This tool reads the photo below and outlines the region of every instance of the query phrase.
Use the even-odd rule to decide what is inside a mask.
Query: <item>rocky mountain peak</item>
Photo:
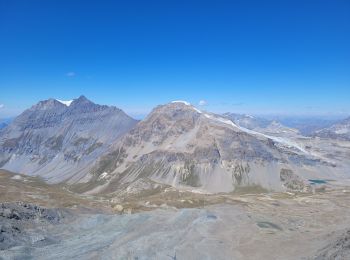
[[[73,100],[72,105],[76,105],[89,104],[94,104],[93,102],[88,99],[83,95],[80,96],[76,99]]]
[[[81,95],[79,98],[73,100],[70,106],[69,107],[70,109],[83,108],[90,108],[99,106],[85,97],[86,96]]]
[[[36,104],[33,106],[32,106],[31,110],[47,110],[51,109],[64,108],[65,106],[65,105],[55,99],[51,98],[47,100],[40,101]]]
[[[109,145],[130,130],[138,122],[125,114],[122,110],[113,107],[105,106],[95,104],[82,95],[70,103],[70,101],[59,101],[55,99],[49,99],[38,103],[18,116],[14,121],[0,132],[0,167],[18,172],[40,175],[53,182],[68,181],[74,182],[84,177],[89,178],[88,173],[88,168],[84,169],[108,149]],[[15,159],[10,161],[10,157]]]
[[[189,103],[184,101],[173,101],[164,105],[157,106],[150,114],[149,116],[151,117],[155,115],[162,115],[169,116],[173,117],[174,120],[178,119],[179,117],[191,115],[192,114],[197,116],[202,113],[202,112],[193,106]]]
[[[193,106],[186,102],[180,101],[174,101],[164,105],[158,106],[154,109],[144,121],[143,123],[149,124],[155,122],[159,122],[156,124],[170,125],[177,124],[178,127],[183,123],[187,125],[193,125],[196,120],[200,117],[201,112]]]

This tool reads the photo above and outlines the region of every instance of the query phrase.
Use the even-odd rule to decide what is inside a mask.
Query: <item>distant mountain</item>
[[[339,122],[334,124],[331,126],[314,132],[314,136],[316,136],[324,138],[328,138],[344,140],[350,140],[350,117]]]
[[[303,180],[313,174],[322,175],[320,168],[330,172],[331,165],[306,150],[302,143],[286,138],[272,136],[241,127],[225,117],[200,111],[186,102],[178,101],[156,107],[146,118],[135,126],[130,132],[114,143],[109,153],[100,157],[92,169],[93,181],[80,191],[111,193],[121,189],[126,191],[136,189],[140,189],[161,183],[197,192],[229,192],[239,187],[261,187],[272,190],[282,190],[288,188],[301,190],[305,188]],[[261,126],[268,126],[263,121]]]
[[[244,114],[230,113],[229,111],[228,113],[224,113],[222,116],[227,118],[234,122],[236,124],[240,126],[244,127],[248,129],[253,130],[257,128],[264,128],[268,126],[272,121],[273,120],[269,120],[262,118]]]
[[[0,131],[3,127],[4,128],[9,125],[9,123],[14,119],[12,118],[3,118],[5,119],[0,119]]]
[[[298,129],[302,135],[306,136],[310,136],[316,131],[329,127],[338,121],[340,120],[334,119],[333,119],[321,117],[304,117],[300,116],[298,117],[294,116],[296,117],[277,117],[276,120],[280,122],[284,125],[291,128]]]
[[[41,101],[17,117],[5,128],[0,131],[0,167],[12,171],[32,175],[39,175],[51,182],[60,182],[65,181],[72,183],[89,180],[89,165],[106,151],[112,142],[116,140],[136,125],[137,121],[128,116],[121,110],[115,107],[104,106],[95,104],[82,96],[70,102],[65,102],[52,99]]]
[[[253,130],[264,133],[273,135],[282,136],[294,135],[299,134],[299,131],[296,129],[288,127],[275,120],[271,120],[259,117],[248,115],[242,114],[228,113],[224,113],[222,116],[229,119],[237,125],[248,129]]]
[[[283,134],[283,132],[286,137],[289,134],[295,135],[298,134],[305,136],[311,136],[317,131],[331,126],[339,121],[333,118],[315,117],[291,116],[275,116],[261,117],[242,114],[226,113],[222,115],[231,120],[236,124],[248,129],[265,132],[271,134]]]

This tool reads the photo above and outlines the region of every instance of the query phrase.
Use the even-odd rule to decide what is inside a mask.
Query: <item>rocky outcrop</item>
[[[350,255],[350,230],[348,230],[345,232],[332,243],[331,243],[323,249],[321,251],[314,259],[317,260],[335,260],[348,259]]]
[[[305,180],[304,180],[299,176],[289,169],[284,169],[284,168],[280,170],[280,179],[284,186],[289,191],[295,191],[302,192],[309,191],[311,190],[309,185],[307,185]]]
[[[39,243],[43,244],[52,242],[52,237],[46,237],[45,233],[40,228],[49,225],[59,224],[66,214],[56,209],[49,209],[40,207],[36,205],[19,202],[17,203],[0,203],[0,250],[8,249],[15,246],[24,245],[31,245]]]

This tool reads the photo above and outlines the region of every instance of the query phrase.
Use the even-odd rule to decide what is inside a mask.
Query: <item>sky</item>
[[[43,0],[39,1],[25,0],[0,0],[0,118],[15,116],[40,100],[51,98],[69,100],[82,95],[99,104],[114,105],[123,109],[132,116],[141,117],[148,113],[154,106],[176,100],[186,100],[200,108],[214,112],[232,112],[268,115],[350,115],[350,0],[291,0],[193,1],[172,0],[152,1],[115,1]]]

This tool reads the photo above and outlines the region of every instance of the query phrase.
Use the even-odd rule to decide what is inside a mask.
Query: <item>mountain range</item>
[[[242,187],[258,187],[268,190],[304,190],[310,188],[308,179],[332,179],[347,178],[346,169],[342,158],[347,156],[347,151],[334,156],[331,151],[323,152],[318,138],[302,136],[298,130],[285,126],[278,122],[249,116],[230,113],[220,115],[202,111],[184,101],[176,101],[156,107],[145,119],[138,121],[132,118],[116,107],[97,105],[83,96],[71,101],[61,101],[54,99],[42,101],[25,111],[4,128],[0,130],[0,167],[13,172],[40,176],[50,183],[65,183],[77,191],[90,194],[102,193],[109,194],[120,191],[136,191],[153,189],[162,185],[170,186],[183,190],[206,193],[231,192]],[[341,134],[341,138],[348,136],[349,125],[347,120],[342,123],[317,132],[318,136],[329,138],[335,137],[322,131]]]

